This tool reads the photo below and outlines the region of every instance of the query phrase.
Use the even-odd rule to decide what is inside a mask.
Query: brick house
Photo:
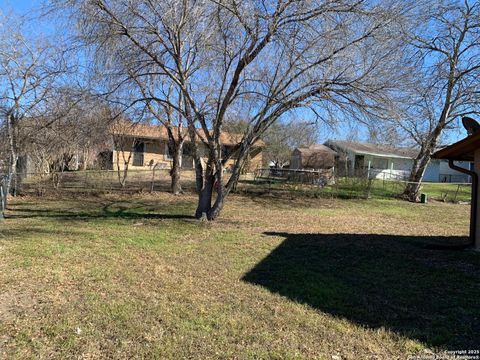
[[[132,169],[150,169],[155,166],[158,168],[171,168],[172,159],[168,144],[168,137],[166,128],[161,125],[136,124],[127,122],[119,122],[112,126],[111,132],[112,140],[111,150],[101,152],[99,161],[104,169],[117,169],[117,162],[122,170],[126,161]],[[244,172],[252,172],[256,169],[261,167],[263,158],[262,153],[264,146],[264,142],[258,141],[252,148]],[[192,155],[192,146],[187,135],[184,143],[181,168],[186,169],[194,169],[194,161]],[[241,140],[241,136],[237,134],[232,134],[223,132],[221,136],[221,141],[224,153],[228,153]],[[227,162],[225,166],[227,170],[233,166],[235,159],[235,153]],[[199,141],[200,151],[206,155],[207,149],[203,142]],[[202,156],[202,160],[206,161],[206,156]]]

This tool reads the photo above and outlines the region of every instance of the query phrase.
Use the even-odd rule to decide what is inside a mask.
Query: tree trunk
[[[5,186],[6,183],[4,178],[0,179],[0,220],[4,219],[4,214],[6,209],[7,195],[7,194]]]
[[[7,132],[9,148],[9,156],[8,171],[6,183],[6,188],[5,190],[7,198],[9,193],[10,194],[15,197],[16,193],[16,182],[17,170],[16,172],[18,157],[17,151],[16,132],[15,126],[16,120],[12,114],[8,114],[6,124],[7,122]],[[6,199],[5,201],[5,208],[6,206]]]
[[[415,202],[419,200],[419,194],[422,180],[432,155],[436,148],[438,139],[440,136],[444,127],[445,121],[442,121],[434,130],[424,145],[415,159],[412,169],[410,173],[407,186],[401,196],[407,200]]]
[[[124,166],[123,171],[120,166],[120,160],[119,153],[117,150],[117,175],[119,183],[121,187],[122,188],[126,187],[125,186],[128,174],[128,169],[129,163],[128,163],[124,161]]]
[[[121,153],[122,151],[122,158],[124,166],[123,171],[120,167],[120,157],[118,149],[116,152],[117,162],[117,173],[119,182],[122,188],[124,188],[125,187],[128,175],[129,166],[133,151],[133,148],[135,140],[134,139],[131,149],[127,158],[125,157],[125,153],[122,147]]]
[[[126,184],[128,173],[128,169],[129,165],[128,164],[124,164],[123,174],[120,179],[120,174],[119,176],[120,180],[120,184],[122,188],[124,188]]]
[[[16,164],[18,157],[16,154],[12,154],[11,157],[13,159],[9,165],[6,184],[6,193],[11,195],[12,196],[16,196],[17,192],[16,183],[17,185],[17,177]]]
[[[430,161],[431,155],[433,152],[426,149],[422,149],[415,159],[408,181],[407,185],[402,195],[406,199],[410,201],[416,202],[419,198],[419,194],[424,174],[428,165]]]
[[[186,97],[183,97],[185,108],[185,115],[188,123],[187,127],[190,139],[191,145],[193,149],[193,157],[195,169],[196,181],[196,190],[200,197],[200,195],[204,186],[203,165],[201,159],[201,155],[200,150],[197,144],[197,134],[195,126],[195,122],[191,113],[190,105]]]
[[[207,217],[210,220],[215,220],[220,214],[223,208],[226,196],[226,193],[222,192],[218,192],[217,195],[216,199],[214,204],[210,210]]]
[[[199,199],[198,206],[196,212],[196,218],[198,219],[211,221],[216,219],[220,214],[222,210],[224,205],[225,199],[228,193],[222,183],[223,173],[220,171],[216,173],[216,176],[211,175],[205,178],[205,186],[199,194]],[[214,193],[216,193],[216,197],[214,202],[212,206],[212,198]]]
[[[174,195],[179,195],[183,192],[180,181],[181,173],[182,155],[183,151],[183,141],[172,146],[174,150],[173,156],[172,167],[170,171],[171,179],[171,190]]]
[[[248,151],[241,151],[238,156],[232,171],[230,178],[224,187],[223,170],[223,163],[219,162],[217,164],[215,174],[213,174],[212,167],[207,165],[207,173],[205,176],[205,183],[204,188],[200,192],[198,206],[196,212],[196,218],[206,220],[215,220],[220,214],[223,208],[226,198],[230,192],[235,186],[240,176],[241,170],[245,164],[248,155]],[[212,206],[212,197],[215,190],[216,196],[215,201]]]
[[[17,159],[15,167],[16,169],[14,177],[15,191],[15,196],[21,194],[22,194],[22,192],[23,182],[28,175],[28,163],[27,165],[28,160],[27,157],[25,157],[19,158],[17,155]]]
[[[194,216],[198,219],[206,220],[210,220],[209,215],[212,209],[212,198],[215,181],[215,177],[211,174],[205,175],[204,180],[204,185],[199,193],[198,205]]]
[[[203,166],[202,161],[200,156],[195,155],[194,158],[195,173],[196,181],[196,193],[200,193],[203,186],[204,181],[203,170]]]
[[[422,144],[420,152],[415,159],[408,181],[409,181],[402,195],[402,197],[410,201],[418,202],[421,184],[423,177],[432,155],[436,149],[438,140],[447,124],[451,110],[451,96],[453,87],[454,65],[451,69],[450,77],[444,106],[437,125],[426,139],[426,141]]]
[[[83,157],[82,170],[85,171],[87,170],[87,163],[89,156],[89,152],[88,148],[84,148],[83,153]]]

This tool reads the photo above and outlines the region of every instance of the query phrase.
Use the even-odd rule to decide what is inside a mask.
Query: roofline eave
[[[407,159],[413,160],[414,158],[415,157],[390,154],[383,154],[365,151],[360,151],[349,148],[341,145],[332,140],[328,140],[324,143],[330,145],[338,149],[343,152],[350,152],[355,154],[356,155],[368,155],[373,156],[390,158]]]

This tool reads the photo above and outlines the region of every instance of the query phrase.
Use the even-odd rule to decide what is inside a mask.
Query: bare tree
[[[300,121],[293,121],[288,123],[282,123],[278,122],[272,125],[263,135],[263,139],[266,145],[264,152],[264,159],[274,164],[274,166],[280,168],[287,164],[291,159],[292,151],[296,148],[302,146],[309,146],[315,144],[318,139],[318,129],[315,123]]]
[[[184,145],[188,136],[186,119],[184,117],[183,103],[181,89],[167,77],[161,67],[149,57],[139,52],[137,47],[130,44],[118,43],[118,38],[103,37],[101,33],[91,33],[82,38],[90,44],[103,43],[104,47],[97,48],[92,74],[97,84],[97,93],[122,113],[119,117],[129,117],[132,123],[150,122],[153,118],[165,128],[168,141],[168,150],[172,160],[170,172],[172,193],[178,195],[183,192],[180,181]],[[114,143],[121,147],[121,152],[130,151],[133,144],[125,144],[125,140],[117,137]],[[122,178],[126,178],[129,164],[125,164]],[[125,161],[129,159],[129,155],[123,156]],[[124,181],[120,181],[123,187]],[[98,90],[103,87],[103,91]]]
[[[79,169],[83,170],[87,170],[87,168],[97,166],[98,154],[106,149],[111,143],[110,125],[114,120],[114,115],[112,111],[104,102],[100,101],[97,97],[93,97],[88,94],[83,94],[81,101],[75,101],[74,104],[65,104],[66,108],[60,111],[66,114],[63,123],[69,128],[64,130],[71,135],[71,143],[75,146],[75,151],[79,160]],[[84,91],[80,88],[80,95]]]
[[[355,116],[380,110],[386,96],[394,89],[396,70],[394,59],[400,43],[396,31],[411,10],[411,4],[386,1],[380,4],[366,1],[339,0],[333,1],[311,0],[306,1],[278,0],[267,3],[255,0],[156,1],[139,0],[124,2],[66,0],[69,6],[73,6],[83,41],[96,45],[97,53],[130,54],[138,63],[138,68],[156,74],[178,89],[183,108],[161,96],[156,101],[167,103],[186,118],[191,143],[194,148],[197,183],[199,195],[196,217],[213,220],[220,214],[227,196],[236,182],[252,147],[267,129],[279,119],[298,108],[308,108],[321,118],[325,119],[336,110]],[[248,121],[248,125],[231,153],[226,155],[222,152],[222,136],[225,119],[240,111]],[[230,179],[224,179],[224,166],[234,152],[236,156]],[[207,158],[201,162],[202,154]]]
[[[97,155],[108,146],[111,141],[109,130],[111,112],[103,104],[75,89],[66,88],[55,92],[59,95],[56,100],[46,104],[45,111],[47,115],[30,119],[19,125],[24,145],[22,146],[23,152],[27,154],[33,166],[30,167],[31,171],[42,174],[46,174],[71,170],[85,169],[89,166],[93,166],[97,159]]]
[[[167,132],[168,142],[168,150],[172,158],[172,162],[170,171],[171,181],[171,190],[174,195],[178,195],[183,192],[180,181],[181,173],[182,160],[185,142],[188,135],[184,127],[184,120],[181,109],[182,109],[181,97],[177,94],[175,98],[179,107],[175,108],[172,105],[175,100],[171,99],[174,97],[172,87],[168,88],[161,101],[158,101],[158,96],[155,95],[155,89],[159,88],[154,86],[155,78],[150,77],[148,85],[141,80],[148,80],[144,77],[134,77],[134,81],[138,85],[142,96],[149,111],[155,118],[158,122],[164,126]]]
[[[113,141],[116,157],[116,162],[118,181],[122,188],[125,187],[128,175],[129,167],[134,150],[135,145],[137,140],[136,138],[129,138],[122,135],[124,134],[113,134]]]
[[[51,45],[47,41],[40,39],[27,38],[20,30],[22,26],[21,19],[14,19],[11,15],[7,17],[0,13],[2,25],[0,29],[0,109],[5,131],[6,142],[8,146],[7,173],[7,192],[15,194],[17,190],[18,179],[16,173],[17,160],[22,153],[23,142],[21,137],[20,124],[36,117],[43,116],[45,111],[45,105],[54,93],[57,81],[65,71],[66,67],[62,51],[56,46]]]
[[[399,129],[421,149],[415,159],[409,178],[409,182],[403,194],[410,201],[417,201],[423,176],[433,153],[436,149],[444,131],[456,126],[455,120],[465,115],[477,113],[480,109],[480,3],[471,1],[455,1],[444,2],[432,8],[422,26],[415,29],[418,33],[411,38],[411,43],[420,58],[415,71],[416,82],[412,84],[412,90],[406,94],[410,98],[405,100],[406,107],[399,117],[394,120]]]

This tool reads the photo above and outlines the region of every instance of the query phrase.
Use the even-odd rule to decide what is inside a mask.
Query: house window
[[[194,153],[194,151],[193,146],[189,143],[185,142],[183,145],[182,150],[182,156],[185,157],[193,157]],[[174,154],[173,148],[168,141],[165,145],[165,159],[169,160],[173,160],[173,152]]]
[[[365,156],[363,155],[355,155],[354,165],[355,169],[355,170],[359,170],[363,169],[365,161]]]
[[[377,157],[373,158],[371,164],[371,168],[375,169],[382,170],[388,169],[388,159],[386,158],[375,158]]]
[[[144,166],[145,143],[142,141],[135,141],[134,145],[133,162],[133,166]]]

